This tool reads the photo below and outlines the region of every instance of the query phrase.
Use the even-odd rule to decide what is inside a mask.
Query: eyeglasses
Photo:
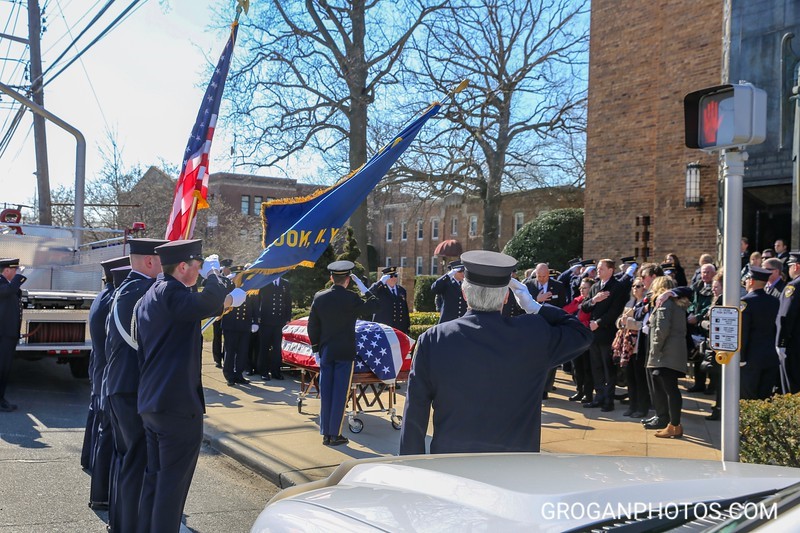
[[[644,288],[644,285],[642,284],[636,284],[632,286],[634,287],[632,288]]]

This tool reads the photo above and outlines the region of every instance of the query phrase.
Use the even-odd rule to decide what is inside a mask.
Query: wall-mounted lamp
[[[685,207],[698,207],[702,205],[703,201],[700,195],[700,173],[701,165],[697,162],[686,164],[686,179],[685,202]]]

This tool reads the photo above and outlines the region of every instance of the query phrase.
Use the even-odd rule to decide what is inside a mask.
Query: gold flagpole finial
[[[239,16],[243,11],[246,16],[249,10],[250,0],[236,0],[237,4],[236,11],[236,20],[238,23]]]
[[[464,79],[441,100],[441,105],[444,105],[448,100],[452,99],[455,95],[461,92],[468,87],[469,83],[469,79]]]

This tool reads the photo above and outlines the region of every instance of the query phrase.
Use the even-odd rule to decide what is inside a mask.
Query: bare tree
[[[426,85],[431,93],[445,93],[464,79],[470,80],[470,88],[460,95],[456,103],[447,107],[439,131],[423,133],[425,140],[417,144],[415,153],[393,172],[393,183],[422,185],[437,196],[459,191],[479,196],[484,201],[483,248],[498,250],[498,216],[502,190],[569,182],[582,185],[582,136],[585,130],[586,73],[588,37],[588,0],[466,0],[452,5],[427,21],[424,35],[414,40],[413,47],[417,52],[417,74],[420,84]]]
[[[249,16],[241,21],[240,43],[228,82],[231,111],[226,120],[236,132],[237,144],[244,144],[243,158],[250,164],[261,167],[283,163],[300,164],[305,157],[319,154],[338,177],[364,164],[368,157],[367,135],[368,109],[383,88],[398,83],[396,72],[410,38],[428,16],[444,7],[449,1],[403,0],[389,2],[374,0],[274,0],[259,11],[255,4]],[[362,205],[350,219],[358,242],[367,243],[367,205]]]

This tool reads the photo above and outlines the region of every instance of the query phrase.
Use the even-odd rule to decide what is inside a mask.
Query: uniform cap
[[[760,281],[767,282],[771,274],[771,271],[760,267],[750,266],[750,272],[751,278],[756,281]]]
[[[588,260],[583,260],[578,263],[582,266],[592,266],[596,264],[595,260],[591,259],[586,259]]]
[[[171,265],[192,260],[203,260],[202,251],[202,239],[193,239],[191,240],[176,240],[156,247],[155,250],[161,260],[162,265]]]
[[[472,250],[461,255],[461,260],[465,268],[465,278],[471,283],[475,285],[487,287],[504,287],[508,286],[512,272],[517,265],[517,260],[510,256],[497,252],[481,250]]]
[[[555,269],[550,269],[549,272],[549,276],[557,278],[559,275],[560,277],[561,272]]]
[[[156,255],[155,248],[161,245],[168,243],[169,241],[160,239],[142,238],[134,238],[127,241],[130,247],[130,254],[141,255]]]
[[[224,259],[220,261],[220,266],[223,267],[228,267],[228,268],[232,267],[233,263],[233,259]]]
[[[800,263],[800,252],[792,251],[793,252],[789,252],[789,256],[786,262],[788,264]]]
[[[14,268],[19,267],[19,259],[17,258],[3,258],[1,259],[0,260],[0,268]]]
[[[573,266],[581,264],[582,260],[579,256],[578,258],[574,258],[569,260],[568,262],[568,266]]]
[[[130,258],[126,256],[119,257],[107,260],[100,263],[104,270],[104,279],[109,282],[113,280],[112,269],[124,266],[130,266]]]
[[[345,260],[341,260],[330,263],[327,268],[332,275],[349,275],[355,266],[353,262]]]
[[[112,278],[112,282],[114,287],[119,287],[128,275],[132,269],[130,265],[125,265],[127,266],[123,266],[111,269]]]
[[[447,266],[449,270],[464,271],[464,265],[462,261],[463,260],[456,260],[450,261]],[[462,256],[463,258],[463,253]]]
[[[390,266],[383,268],[381,272],[384,274],[397,274],[397,267],[395,266]]]
[[[620,259],[621,263],[625,264],[628,263],[632,263],[636,262],[636,257],[634,256],[625,256],[627,257],[623,257]]]

